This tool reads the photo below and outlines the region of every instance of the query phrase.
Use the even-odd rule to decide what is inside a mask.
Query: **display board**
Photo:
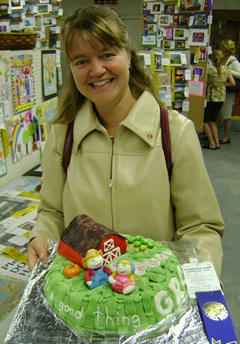
[[[212,2],[208,0],[168,1],[143,1],[142,49],[144,51],[152,51],[155,55],[159,54],[163,59],[162,63],[164,67],[162,72],[169,75],[168,79],[170,88],[171,102],[167,93],[167,101],[165,105],[169,108],[173,108],[184,114],[194,122],[196,131],[200,131],[202,126],[205,104],[205,96],[207,76],[207,60],[210,53],[211,55],[211,47],[209,46],[210,28],[212,21]],[[176,102],[176,87],[182,85],[180,91],[182,99]],[[162,74],[161,71],[157,70],[155,65],[154,74]],[[159,87],[158,82],[155,87]]]
[[[58,84],[56,55],[59,54],[58,50],[46,50],[35,49],[31,50],[11,51],[0,51],[0,139],[0,188],[6,185],[40,163],[40,158],[48,133],[48,123],[56,113],[58,103],[57,88]],[[48,56],[46,61],[42,58]],[[44,86],[47,81],[47,86]]]
[[[0,32],[36,32],[37,34],[36,48],[60,48],[61,45],[60,40],[60,30],[61,16],[63,15],[63,11],[61,7],[61,1],[57,0],[0,0]]]

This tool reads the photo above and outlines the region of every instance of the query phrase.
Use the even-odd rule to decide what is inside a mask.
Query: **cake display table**
[[[51,310],[43,294],[44,278],[57,252],[58,241],[54,240],[49,240],[49,256],[47,264],[43,265],[38,262],[32,273],[16,313],[4,342],[6,344],[37,343],[45,343],[60,344],[69,343],[73,344],[81,343],[118,344],[149,343],[168,343],[201,344],[205,344],[209,343],[205,333],[197,305],[196,300],[191,300],[178,319],[175,319],[168,324],[168,329],[163,333],[158,333],[154,332],[154,336],[149,335],[147,328],[145,335],[138,333],[132,336],[126,334],[122,336],[111,334],[91,333],[83,330],[80,338],[67,327],[63,323]],[[170,248],[178,257],[180,264],[189,263],[191,258],[197,258],[195,249],[193,245],[189,243],[174,242],[168,243],[164,242],[164,245]]]

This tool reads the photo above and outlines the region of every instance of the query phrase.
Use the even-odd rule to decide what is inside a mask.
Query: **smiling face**
[[[124,49],[119,49],[102,44],[101,42],[93,39],[94,46],[87,41],[80,32],[76,32],[71,43],[71,54],[72,58],[70,62],[70,68],[75,82],[79,92],[94,103],[97,109],[108,106],[115,106],[122,101],[129,101],[132,96],[128,83],[129,79],[129,75],[130,57]]]
[[[132,269],[130,264],[124,263],[119,262],[117,265],[116,270],[119,275],[130,275],[132,273]]]
[[[103,257],[100,255],[97,256],[92,258],[88,260],[87,265],[88,269],[97,269],[101,267],[103,263]]]

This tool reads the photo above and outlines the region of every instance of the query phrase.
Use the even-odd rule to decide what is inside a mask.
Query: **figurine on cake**
[[[101,250],[99,251],[95,249],[89,249],[86,254],[85,258],[82,259],[82,262],[83,266],[86,270],[84,277],[85,281],[87,285],[90,289],[93,289],[97,287],[102,286],[106,284],[108,280],[108,277],[112,274],[110,269],[107,267],[103,265],[103,254]]]
[[[111,276],[109,276],[108,280],[111,285],[112,290],[119,293],[128,294],[132,292],[135,288],[136,285],[134,273],[135,273],[135,267],[132,261],[131,261],[127,259],[121,259],[117,261],[116,270]]]

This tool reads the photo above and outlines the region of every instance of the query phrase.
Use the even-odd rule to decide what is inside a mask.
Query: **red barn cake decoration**
[[[75,264],[77,264],[83,268],[82,260],[85,256],[88,250],[91,249],[101,250],[103,254],[104,263],[108,263],[112,261],[117,257],[119,257],[126,252],[127,243],[124,236],[115,232],[108,228],[103,225],[96,222],[87,215],[83,214],[75,217],[64,231],[61,237],[58,248],[58,253],[64,256]]]

